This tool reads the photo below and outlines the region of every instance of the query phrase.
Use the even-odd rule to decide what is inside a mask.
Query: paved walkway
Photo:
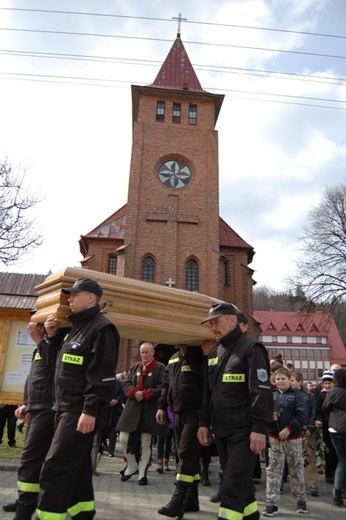
[[[155,470],[156,465],[151,466],[148,473],[149,484],[145,486],[139,486],[135,475],[130,481],[121,482],[119,472],[124,466],[123,459],[118,451],[115,458],[102,456],[98,467],[99,475],[94,477],[94,484],[96,496],[96,520],[157,520],[165,518],[157,513],[157,509],[168,502],[174,490],[174,471],[158,474]],[[286,493],[280,497],[279,514],[274,518],[285,519],[309,518],[309,520],[346,520],[346,507],[340,508],[334,505],[331,498],[332,486],[325,483],[321,478],[319,498],[308,496],[308,502],[309,516],[296,513],[295,502],[289,491],[289,484],[285,485]],[[185,513],[184,520],[216,520],[218,505],[211,503],[209,499],[214,493],[217,486],[216,464],[214,461],[210,468],[211,487],[200,486],[200,513]],[[13,501],[16,497],[16,462],[0,460],[0,504]],[[265,470],[263,467],[262,481],[257,486],[257,497],[261,512],[265,506]],[[14,513],[6,513],[0,508],[0,520],[10,520],[14,517]]]

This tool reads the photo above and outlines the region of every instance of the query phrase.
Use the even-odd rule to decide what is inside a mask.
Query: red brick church
[[[190,291],[197,291],[217,298],[235,303],[247,314],[252,314],[252,304],[253,270],[249,267],[254,255],[254,249],[236,233],[219,215],[218,133],[215,127],[221,108],[224,96],[207,92],[201,87],[178,32],[176,40],[153,83],[147,86],[132,86],[132,110],[133,138],[127,203],[94,229],[80,239],[80,250],[83,257],[82,264],[84,268],[106,272]],[[126,368],[137,354],[138,344],[125,343],[122,357]]]

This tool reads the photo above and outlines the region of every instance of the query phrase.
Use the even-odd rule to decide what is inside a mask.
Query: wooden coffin
[[[207,315],[211,304],[220,301],[206,295],[178,289],[95,271],[69,267],[64,270],[48,276],[43,283],[35,288],[38,294],[37,311],[31,318],[33,322],[44,322],[47,316],[51,314],[56,315],[62,327],[71,324],[66,316],[70,313],[68,302],[68,295],[63,294],[61,289],[71,287],[77,278],[87,277],[97,280],[103,289],[103,294],[100,305],[105,316],[116,325],[122,338],[150,341],[154,343],[200,345],[205,339],[215,339],[208,326],[199,324]]]

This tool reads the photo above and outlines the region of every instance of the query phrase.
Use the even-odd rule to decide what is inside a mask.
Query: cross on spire
[[[174,20],[178,20],[178,27],[177,36],[180,37],[181,29],[181,21],[187,21],[187,18],[182,18],[182,16],[180,12],[178,17],[173,17],[172,19]]]

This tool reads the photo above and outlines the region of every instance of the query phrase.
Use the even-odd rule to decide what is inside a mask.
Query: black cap
[[[214,304],[210,307],[208,317],[201,322],[201,324],[216,318],[222,315],[236,315],[236,314],[239,310],[235,305],[228,303],[222,303]]]
[[[74,284],[71,288],[66,289],[62,289],[63,294],[68,294],[77,292],[84,291],[90,292],[101,298],[103,292],[101,287],[97,281],[87,278],[79,278]]]

